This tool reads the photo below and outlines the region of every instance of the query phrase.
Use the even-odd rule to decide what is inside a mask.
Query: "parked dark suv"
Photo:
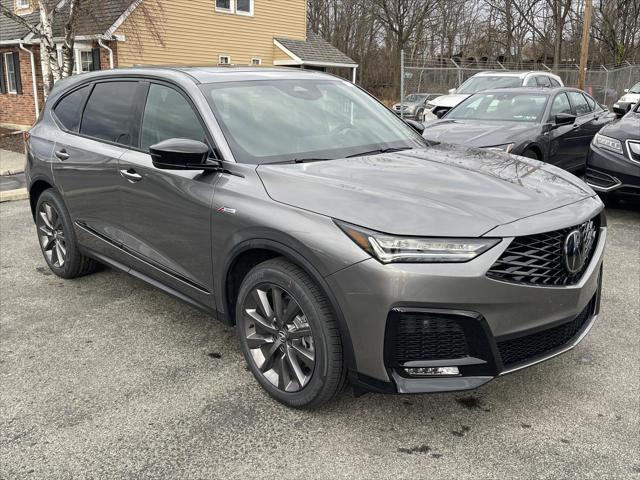
[[[28,187],[39,240],[47,265],[59,276],[68,279],[93,272],[98,262],[126,271],[236,326],[245,359],[259,383],[277,400],[298,408],[316,406],[330,399],[348,377],[357,391],[413,393],[472,389],[500,375],[537,363],[572,348],[586,335],[598,314],[602,259],[607,231],[601,201],[583,181],[553,166],[503,153],[428,142],[412,127],[355,85],[324,73],[286,69],[143,68],[83,74],[57,83],[28,139]]]

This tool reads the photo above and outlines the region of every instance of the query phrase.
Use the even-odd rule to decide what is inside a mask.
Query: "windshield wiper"
[[[373,155],[396,152],[413,149],[410,147],[388,147],[390,148],[385,148],[354,154],[350,155],[344,158],[350,158],[364,156]]]

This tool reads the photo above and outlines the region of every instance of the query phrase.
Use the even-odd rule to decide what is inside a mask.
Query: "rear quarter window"
[[[87,136],[128,146],[132,145],[134,140],[131,136],[131,126],[134,118],[137,99],[136,95],[139,83],[135,81],[113,81],[111,82],[97,83],[94,88],[86,105],[82,119],[80,133]]]
[[[55,106],[53,110],[56,118],[63,127],[68,130],[74,132],[78,132],[82,114],[82,110],[87,96],[90,90],[91,86],[87,85],[72,92],[63,97]]]

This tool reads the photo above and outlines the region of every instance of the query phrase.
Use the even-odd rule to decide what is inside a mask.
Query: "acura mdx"
[[[72,278],[91,273],[101,263],[127,272],[237,327],[240,347],[254,377],[271,396],[291,407],[310,408],[328,401],[349,380],[356,392],[417,393],[473,389],[496,377],[545,360],[572,348],[588,333],[599,311],[602,259],[607,231],[602,202],[584,182],[557,167],[505,153],[425,141],[419,123],[407,123],[354,84],[323,73],[292,69],[138,68],[86,73],[59,82],[49,96],[41,116],[28,134],[26,175],[39,244],[49,268],[59,277]]]

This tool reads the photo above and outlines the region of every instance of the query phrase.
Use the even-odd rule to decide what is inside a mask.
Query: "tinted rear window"
[[[78,132],[82,111],[86,97],[90,90],[90,86],[88,85],[72,92],[61,99],[54,108],[55,115],[63,126],[69,131]]]
[[[129,81],[113,82],[97,83],[88,101],[83,116],[80,133],[95,138],[125,145],[131,145],[130,126],[134,112],[138,82]]]

